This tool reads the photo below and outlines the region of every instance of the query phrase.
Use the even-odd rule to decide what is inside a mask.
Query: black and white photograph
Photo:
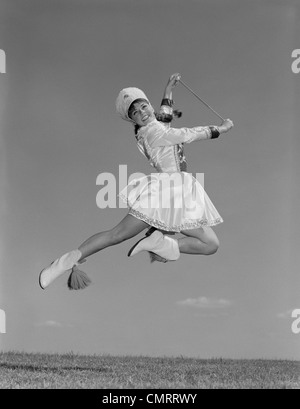
[[[97,403],[130,405],[179,403],[200,405],[202,389],[300,389],[300,160],[299,121],[300,101],[300,0],[0,0],[0,389],[98,389]]]

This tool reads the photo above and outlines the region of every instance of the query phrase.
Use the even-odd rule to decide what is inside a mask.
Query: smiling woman
[[[121,118],[134,124],[139,129],[136,135],[138,148],[157,172],[142,178],[133,181],[120,192],[120,196],[129,207],[128,215],[117,225],[109,231],[103,231],[90,237],[76,249],[63,255],[41,271],[39,278],[40,288],[45,289],[55,280],[69,270],[72,270],[68,282],[69,289],[82,289],[90,284],[90,280],[78,267],[90,256],[110,246],[114,246],[132,238],[147,228],[146,237],[135,244],[128,253],[129,258],[144,250],[150,254],[151,261],[177,261],[182,253],[188,254],[209,255],[215,254],[219,246],[219,241],[211,227],[224,222],[201,185],[193,176],[186,172],[186,159],[183,152],[183,144],[199,140],[212,139],[216,138],[222,133],[228,132],[233,126],[232,120],[224,120],[221,126],[217,127],[171,128],[169,124],[158,121],[153,108],[144,92],[138,88],[130,87],[121,90],[116,101],[116,108]],[[173,110],[172,91],[181,78],[180,74],[176,73],[169,78],[161,105],[161,114],[167,113],[173,118]],[[177,239],[173,238],[162,232],[175,233],[181,233],[187,237]],[[176,177],[177,183],[169,183],[169,173]],[[168,198],[167,203],[161,199],[161,189],[166,193],[164,197]]]
[[[155,120],[154,110],[147,100],[141,99],[139,99],[132,103],[128,111],[128,115],[130,119],[132,119],[139,127],[144,126],[151,122],[154,118]]]

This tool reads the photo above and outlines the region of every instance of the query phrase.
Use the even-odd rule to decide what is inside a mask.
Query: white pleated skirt
[[[189,173],[185,172],[175,172],[173,173],[155,173],[139,178],[134,179],[119,193],[119,197],[126,203],[129,208],[129,213],[135,217],[158,229],[173,232],[196,229],[203,226],[214,226],[223,222],[222,218],[206,193],[200,182]]]

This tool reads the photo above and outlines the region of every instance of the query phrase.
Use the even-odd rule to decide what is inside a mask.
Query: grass
[[[86,356],[73,354],[57,355],[35,354],[9,352],[0,354],[0,389],[130,389],[219,389],[223,388],[230,389],[300,389],[300,362],[279,360],[230,360],[218,359],[206,360],[187,358],[116,357],[110,356]]]

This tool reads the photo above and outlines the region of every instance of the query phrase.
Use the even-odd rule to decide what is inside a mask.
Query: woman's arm
[[[178,83],[181,77],[179,73],[176,73],[171,75],[166,86],[161,104],[161,108],[160,113],[168,114],[172,115],[173,111],[173,104],[172,93],[173,89]]]
[[[183,143],[190,143],[194,141],[206,139],[213,139],[218,137],[222,133],[228,132],[233,126],[233,123],[229,118],[223,122],[221,126],[214,126],[187,128],[179,128],[181,129],[171,128],[157,129],[153,134],[149,136],[148,142],[152,147],[163,146],[171,146]],[[173,89],[178,83],[181,77],[179,73],[176,73],[171,75],[166,86],[161,104],[161,108],[160,113],[164,115],[173,115],[173,106],[172,93]]]
[[[183,143],[192,143],[190,142],[206,139],[213,139],[218,137],[222,133],[228,132],[233,126],[233,122],[229,119],[228,119],[223,122],[221,126],[212,126],[188,128],[172,128],[158,127],[155,129],[152,128],[152,134],[148,138],[148,143],[152,148],[160,146],[171,146]]]

